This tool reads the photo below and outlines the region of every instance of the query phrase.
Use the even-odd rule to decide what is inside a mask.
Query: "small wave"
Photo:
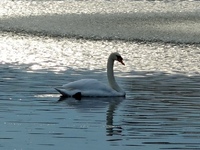
[[[34,16],[26,17],[10,18],[1,20],[0,26],[0,30],[2,31],[20,33],[24,33],[36,35],[43,35],[56,37],[79,38],[94,40],[114,40],[137,41],[158,41],[178,43],[200,43],[200,13],[196,12],[190,12],[186,13],[130,13],[102,14],[78,14],[52,15]]]

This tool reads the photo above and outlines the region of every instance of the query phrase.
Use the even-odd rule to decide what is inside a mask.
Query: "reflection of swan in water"
[[[64,85],[60,88],[56,88],[57,91],[61,93],[62,96],[69,97],[78,97],[76,98],[85,97],[116,97],[125,96],[125,92],[121,89],[115,80],[113,69],[114,61],[116,60],[122,64],[124,65],[123,60],[123,59],[119,53],[115,52],[116,53],[111,53],[108,59],[107,66],[107,75],[108,81],[110,86],[108,86],[99,81],[95,79],[84,79],[72,82]]]
[[[111,103],[110,103],[107,111],[106,118],[106,124],[107,136],[112,136],[116,134],[119,135],[122,131],[122,127],[119,125],[115,125],[114,123],[114,119],[113,121],[114,117],[114,114],[116,109],[120,102],[121,101],[115,101]]]
[[[108,108],[105,115],[106,115],[106,119],[105,124],[106,122],[106,135],[109,136],[119,135],[122,131],[122,127],[119,125],[115,125],[114,122],[114,115],[116,110],[118,106],[124,99],[124,97],[111,97],[97,98],[91,97],[83,98],[83,101],[76,101],[72,98],[66,98],[62,97],[57,101],[60,103],[66,103],[67,105],[72,107],[76,109],[80,113],[89,111],[91,114],[96,112],[97,109],[103,109],[108,107]],[[94,111],[94,112],[91,111],[95,110]],[[99,100],[96,100],[97,99]],[[92,108],[94,109],[91,109]]]

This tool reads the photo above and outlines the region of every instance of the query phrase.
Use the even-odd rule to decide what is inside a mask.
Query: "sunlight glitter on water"
[[[29,2],[19,2],[3,2],[1,6],[2,14],[0,16],[1,22],[0,27],[1,31],[19,33],[25,33],[37,35],[45,35],[57,37],[61,37],[91,39],[117,40],[146,41],[159,41],[181,43],[199,43],[200,23],[199,3],[195,1],[190,2],[188,1],[175,2],[155,1],[133,1],[135,2],[127,1],[126,2],[120,1],[111,2],[109,1],[77,1],[69,2],[67,1],[63,2],[53,1],[35,2],[37,1]]]
[[[2,1],[0,2],[2,7],[2,9],[0,9],[0,16],[3,17],[7,17],[7,15],[15,17],[18,16],[36,15],[53,14],[61,14],[74,13],[78,14],[85,13],[91,14],[92,13],[122,13],[127,12],[125,13],[141,12],[145,13],[146,12],[167,12],[171,11],[182,12],[184,11],[189,12],[196,10],[200,9],[199,8],[198,2],[192,1],[191,2],[185,1],[180,2],[180,1],[167,2],[165,1],[158,1],[154,2],[148,1],[128,1],[124,2],[123,0],[121,1],[103,1],[94,0],[90,1],[75,1],[71,2],[65,1],[29,1],[31,2],[24,1],[26,2],[20,1]],[[36,11],[35,7],[39,8]],[[45,7],[48,6],[50,7]],[[121,9],[116,9],[119,8]]]
[[[116,51],[120,52],[124,59],[126,66],[122,66],[116,63],[117,68],[121,71],[125,72],[129,72],[133,70],[158,71],[162,71],[170,73],[177,72],[181,73],[194,74],[199,73],[200,64],[199,63],[200,59],[199,55],[199,47],[191,46],[187,45],[179,46],[173,46],[169,44],[163,45],[158,43],[152,44],[143,44],[143,45],[132,42],[126,42],[114,41],[116,42],[91,41],[79,40],[75,43],[73,40],[59,39],[47,39],[49,38],[42,39],[42,37],[19,36],[15,35],[13,40],[13,35],[1,36],[1,47],[0,55],[2,56],[1,63],[24,64],[30,70],[39,70],[44,69],[53,70],[57,72],[65,70],[66,68],[83,69],[90,69],[88,70],[101,69],[106,70],[106,64],[107,58],[110,52]]]

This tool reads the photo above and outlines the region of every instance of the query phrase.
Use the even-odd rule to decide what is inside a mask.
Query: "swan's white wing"
[[[62,86],[64,89],[75,90],[75,89],[78,90],[82,90],[95,89],[93,88],[98,89],[102,89],[106,87],[107,89],[107,86],[99,81],[95,79],[82,79],[80,80],[76,80],[78,81],[71,82]]]
[[[61,94],[65,93],[65,95],[71,95],[78,93],[76,92],[81,92],[81,95],[84,96],[124,96],[124,93],[120,93],[114,90],[108,86],[99,81],[95,79],[82,79],[77,81],[71,82],[62,86],[62,89],[59,89],[63,92]]]

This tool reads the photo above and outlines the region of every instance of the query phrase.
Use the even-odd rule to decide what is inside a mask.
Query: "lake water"
[[[200,6],[198,1],[68,1],[0,1],[0,71],[1,75],[0,82],[0,148],[5,150],[66,149],[76,150],[83,149],[131,150],[184,149],[200,149],[200,63]],[[75,80],[86,78],[95,78],[107,84],[106,71],[106,63],[108,55],[117,50],[122,56],[126,65],[123,66],[116,62],[114,68],[117,81],[126,92],[126,98],[83,98],[79,101],[72,98],[62,99],[54,88]]]

